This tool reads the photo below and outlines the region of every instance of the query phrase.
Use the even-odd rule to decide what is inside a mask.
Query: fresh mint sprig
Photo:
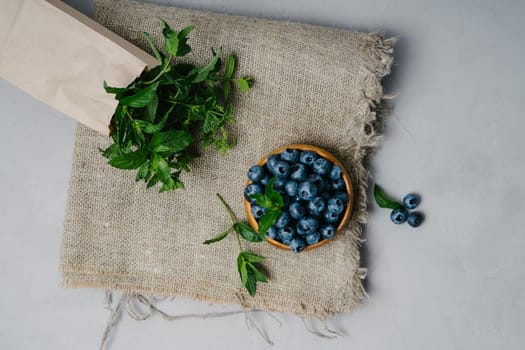
[[[258,223],[258,233],[260,236],[264,236],[270,227],[273,226],[282,213],[282,210],[284,206],[284,200],[282,196],[279,192],[274,189],[276,179],[274,176],[268,183],[265,189],[265,194],[255,194],[250,196],[250,198],[255,199],[256,203],[263,208],[267,209],[266,213],[262,216]]]
[[[159,62],[158,66],[144,73],[125,88],[108,86],[104,81],[105,91],[114,95],[119,102],[112,119],[110,127],[113,144],[101,152],[111,166],[121,169],[137,169],[136,181],[145,180],[147,189],[161,182],[160,192],[184,188],[184,183],[180,178],[181,172],[190,170],[189,163],[199,155],[193,150],[200,144],[213,147],[223,155],[237,143],[228,135],[227,127],[234,123],[233,108],[230,97],[232,84],[235,81],[240,91],[248,91],[253,84],[253,79],[249,77],[233,78],[236,64],[235,58],[232,54],[228,55],[224,68],[221,60],[222,50],[212,51],[212,57],[209,63],[202,67],[174,61],[192,51],[188,43],[188,35],[196,26],[191,25],[177,32],[162,19],[162,31],[164,38],[164,53],[157,48],[151,36],[147,32],[143,34],[153,53]]]
[[[231,218],[232,224],[227,230],[213,238],[202,242],[205,244],[210,244],[221,241],[228,236],[231,232],[235,232],[240,252],[237,258],[237,266],[241,281],[243,285],[251,296],[255,296],[256,292],[257,281],[266,283],[267,279],[265,275],[258,266],[265,258],[248,250],[243,249],[240,237],[241,237],[250,242],[260,242],[265,239],[264,235],[260,235],[247,224],[238,220],[231,208],[222,197],[219,193],[217,196],[225,208]]]

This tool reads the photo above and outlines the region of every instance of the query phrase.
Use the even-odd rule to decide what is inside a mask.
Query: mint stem
[[[231,208],[226,202],[223,198],[219,193],[216,193],[216,195],[219,199],[223,205],[226,209],[232,221],[232,224],[234,224],[239,221],[238,220],[235,215]],[[239,235],[239,233],[235,230],[233,230],[235,233],[239,247],[240,251],[242,251],[243,250]]]

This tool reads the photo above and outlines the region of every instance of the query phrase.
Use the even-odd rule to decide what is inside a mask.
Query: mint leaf
[[[258,226],[258,231],[259,235],[265,235],[269,228],[274,224],[281,214],[281,210],[279,209],[271,209],[264,214],[259,221]]]
[[[140,148],[139,150],[132,152],[116,156],[109,160],[108,163],[112,166],[121,169],[136,169],[140,167],[145,161],[147,157],[147,151]]]
[[[231,78],[233,75],[235,67],[235,58],[233,54],[228,55],[228,56],[225,68],[224,78],[227,79],[231,79]]]
[[[142,36],[143,35],[150,46],[155,56],[158,60],[161,65],[164,64],[165,57],[158,49],[154,43],[152,38],[150,34],[146,32],[142,32]]]
[[[241,281],[243,285],[246,285],[248,278],[248,273],[245,259],[243,257],[241,252],[238,257],[237,259],[237,263],[238,269],[240,275]]]
[[[213,243],[220,241],[226,237],[227,237],[231,230],[231,228],[225,231],[213,238],[205,241],[202,243],[208,245],[210,244]]]
[[[403,208],[402,204],[400,204],[400,203],[390,199],[384,195],[383,190],[379,185],[375,184],[374,189],[374,195],[376,202],[380,208],[398,209]]]
[[[250,226],[244,223],[240,222],[237,222],[233,224],[233,229],[239,234],[246,240],[250,242],[259,242],[265,239],[264,238],[264,237],[261,238]]]
[[[252,194],[254,195],[250,195],[249,197],[256,200],[256,204],[264,208],[269,209],[273,208],[273,202],[267,196],[260,194]]]
[[[264,257],[250,251],[243,251],[241,254],[246,261],[254,263],[262,262],[265,258]]]
[[[259,281],[265,283],[267,282],[267,279],[265,275],[255,267],[252,263],[248,262],[247,263],[248,269],[252,271],[249,271],[253,274],[257,281]]]
[[[136,181],[145,180],[149,177],[148,176],[150,168],[150,163],[146,161],[140,166],[135,179]]]
[[[163,25],[163,27],[162,32],[165,38],[165,48],[168,53],[174,56],[177,56],[177,54],[179,46],[179,38],[176,32],[169,26],[165,20],[161,20]]]
[[[248,291],[250,296],[254,297],[256,293],[256,280],[255,276],[252,273],[248,273],[247,280],[245,284],[245,286]]]
[[[175,153],[181,151],[185,149],[193,142],[193,138],[190,133],[182,130],[171,130],[169,131],[161,132],[154,134],[150,144],[150,148],[155,152],[170,152]]]
[[[222,51],[223,50],[219,50],[214,56],[210,62],[206,66],[199,70],[195,77],[193,78],[192,82],[195,83],[199,83],[207,79],[209,74],[215,69],[218,62],[220,58]]]
[[[249,77],[242,77],[244,78],[239,78],[237,79],[237,83],[241,92],[245,92],[249,90],[250,90],[253,85],[253,78]]]
[[[120,100],[120,104],[136,108],[140,108],[144,107],[150,103],[154,96],[159,85],[159,82],[157,82],[137,92],[133,95],[125,97]]]
[[[275,190],[274,186],[277,179],[278,178],[274,177],[268,183],[265,189],[265,195],[268,199],[274,203],[276,208],[282,208],[284,205],[284,200],[282,196],[279,192]]]
[[[120,88],[108,86],[106,81],[104,81],[103,84],[103,86],[106,92],[112,94],[121,94],[129,90],[126,88]]]

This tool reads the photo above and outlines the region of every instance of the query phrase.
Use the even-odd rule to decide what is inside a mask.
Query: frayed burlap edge
[[[353,217],[348,227],[343,233],[349,241],[346,247],[349,259],[354,262],[354,266],[359,266],[360,254],[359,249],[363,241],[361,237],[362,227],[367,221],[367,190],[370,173],[365,167],[366,159],[371,156],[382,140],[382,134],[374,128],[378,121],[378,112],[383,96],[383,90],[381,84],[381,79],[390,74],[393,61],[393,49],[396,39],[392,38],[385,39],[377,32],[366,35],[362,49],[370,58],[367,68],[372,74],[359,83],[362,97],[353,113],[349,114],[347,128],[349,136],[341,153],[345,162],[353,164],[352,175],[353,183],[357,185],[354,189],[354,208]],[[134,294],[139,293],[143,294],[187,298],[208,303],[217,303],[243,306],[243,308],[256,309],[288,313],[325,320],[329,319],[342,312],[348,312],[352,310],[368,298],[362,282],[366,276],[366,268],[362,267],[354,271],[349,271],[350,275],[346,285],[341,288],[340,304],[336,308],[329,310],[319,310],[311,305],[303,305],[303,309],[298,313],[296,308],[286,307],[277,308],[272,305],[265,305],[257,302],[257,297],[236,303],[203,293],[181,293],[170,287],[161,287],[157,285],[141,286],[112,281],[104,281],[103,276],[115,276],[115,273],[60,265],[59,270],[63,273],[61,287],[68,288],[92,288],[121,291]],[[355,137],[356,131],[362,125],[360,132]],[[351,283],[354,288],[346,288]]]

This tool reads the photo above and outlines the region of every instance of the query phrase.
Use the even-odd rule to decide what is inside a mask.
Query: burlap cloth
[[[188,60],[202,64],[211,58],[210,48],[222,46],[225,53],[234,52],[239,59],[239,75],[252,75],[256,82],[251,92],[235,95],[234,104],[238,123],[230,130],[238,139],[238,146],[224,157],[208,149],[191,166],[191,173],[184,175],[185,190],[159,194],[155,189],[145,190],[144,183],[134,183],[134,172],[119,170],[109,167],[97,148],[108,146],[109,139],[82,126],[78,127],[75,146],[60,265],[65,287],[92,287],[190,298],[212,303],[239,304],[239,294],[245,307],[312,316],[323,319],[353,309],[363,297],[359,250],[361,226],[366,220],[366,187],[368,174],[362,163],[382,138],[374,129],[376,115],[373,108],[382,98],[381,77],[390,73],[393,40],[384,40],[379,34],[367,34],[301,24],[232,16],[119,0],[95,0],[95,20],[144,49],[149,49],[139,32],[149,31],[159,44],[163,44],[159,19],[163,18],[175,28],[196,24],[189,43],[193,50]],[[250,249],[266,257],[264,265],[270,277],[269,284],[259,283],[256,297],[252,298],[242,289],[236,265],[238,248],[232,235],[222,242],[207,246],[201,243],[230,225],[229,218],[214,193],[221,193],[240,217],[244,217],[242,201],[247,169],[269,150],[290,143],[309,143],[325,148],[341,159],[352,174],[356,194],[355,211],[347,230],[328,244],[312,251],[295,254],[275,248],[267,243],[244,244]]]

